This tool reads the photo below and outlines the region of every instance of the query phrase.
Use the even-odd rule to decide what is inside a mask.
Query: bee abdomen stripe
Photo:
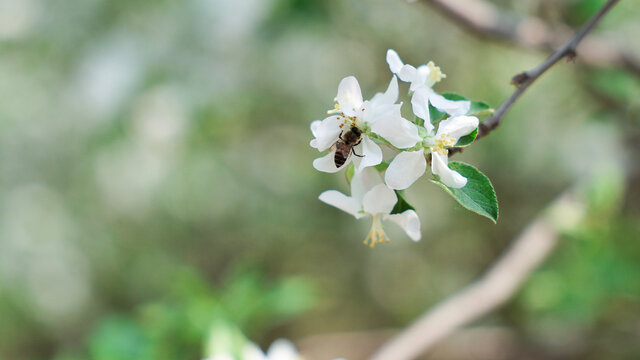
[[[334,162],[336,166],[336,167],[340,167],[345,164],[346,159],[342,153],[336,152],[335,156],[334,157]]]

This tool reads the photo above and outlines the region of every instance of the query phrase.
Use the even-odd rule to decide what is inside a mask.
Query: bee
[[[354,147],[362,142],[361,138],[362,134],[360,129],[356,126],[352,125],[350,129],[346,132],[341,132],[339,136],[339,140],[335,143],[336,153],[335,151],[334,162],[336,167],[341,167],[346,161],[351,152],[356,156],[363,157],[363,155],[359,155],[355,152]]]

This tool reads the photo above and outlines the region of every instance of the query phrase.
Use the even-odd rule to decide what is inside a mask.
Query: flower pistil
[[[390,240],[384,231],[384,227],[382,223],[382,214],[376,214],[372,217],[373,219],[371,228],[367,237],[363,242],[364,245],[369,245],[370,249],[374,247],[376,243],[390,242]]]

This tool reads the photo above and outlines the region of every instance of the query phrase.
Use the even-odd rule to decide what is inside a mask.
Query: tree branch
[[[408,360],[413,359],[430,349],[457,329],[488,313],[503,304],[510,298],[529,275],[535,270],[551,251],[558,241],[560,232],[575,227],[584,216],[585,201],[569,192],[561,196],[519,236],[482,278],[436,306],[421,317],[413,324],[387,343],[372,356],[371,360]]]
[[[386,344],[372,356],[371,360],[408,360],[413,359],[456,330],[497,308],[507,301],[536,267],[545,259],[558,241],[560,231],[569,224],[558,224],[559,214],[575,213],[580,215],[574,218],[573,226],[581,219],[584,206],[583,202],[577,202],[567,193],[554,202],[548,212],[535,220],[489,270],[484,277],[438,305],[423,315],[412,325]],[[570,41],[554,52],[543,62],[535,68],[517,75],[512,80],[518,87],[490,118],[481,124],[478,134],[478,138],[485,136],[499,125],[504,115],[534,81],[555,64],[565,57],[573,58],[576,54],[576,48],[581,41],[619,0],[609,0],[582,28]],[[460,3],[464,0],[427,0],[445,7],[448,4]],[[504,28],[493,28],[495,34],[504,34]],[[472,25],[482,29],[483,24],[467,22]],[[450,154],[461,150],[453,148]]]
[[[496,110],[492,116],[480,124],[478,131],[477,139],[484,137],[499,126],[504,115],[520,97],[528,87],[540,77],[546,71],[562,59],[566,57],[573,59],[576,55],[576,49],[582,40],[596,25],[603,17],[619,0],[609,0],[575,35],[571,40],[551,54],[548,58],[535,68],[516,75],[512,79],[512,83],[518,86],[509,98]],[[463,150],[463,148],[452,148],[449,152],[450,156]],[[479,1],[477,0],[452,0],[450,4],[469,1]],[[439,0],[427,0],[428,2],[436,4],[447,3]]]
[[[552,51],[572,36],[572,30],[566,26],[550,25],[543,20],[532,16],[521,16],[498,7],[484,0],[422,0],[422,2],[429,5],[475,36],[492,38],[528,48],[545,51]],[[579,53],[580,57],[585,63],[595,66],[610,66],[623,68],[640,77],[640,60],[631,53],[621,48],[611,45],[605,38],[592,36],[581,45]]]

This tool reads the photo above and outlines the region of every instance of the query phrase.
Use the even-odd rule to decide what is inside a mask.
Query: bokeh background
[[[557,250],[504,308],[476,323],[453,349],[475,349],[467,353],[441,348],[439,358],[482,358],[480,350],[489,347],[490,358],[631,359],[640,358],[640,181],[637,175],[640,102],[639,77],[619,69],[560,63],[538,81],[507,115],[499,129],[456,157],[477,167],[491,178],[501,204],[498,225],[463,209],[436,186],[423,179],[407,193],[422,219],[423,241],[414,243],[396,229],[389,229],[393,242],[371,249],[361,244],[370,226],[316,200],[319,193],[328,189],[348,190],[343,176],[319,173],[310,164],[319,154],[309,146],[311,121],[326,116],[341,78],[356,75],[367,98],[384,89],[391,77],[384,59],[387,48],[395,48],[407,63],[418,65],[433,59],[448,76],[435,90],[452,91],[497,106],[511,93],[510,76],[539,64],[545,54],[471,36],[428,6],[397,1],[223,0],[0,0],[0,360],[51,359],[201,359],[212,324],[223,319],[264,347],[279,336],[292,339],[311,360],[343,354],[356,360],[440,300],[477,278],[517,234],[556,196],[575,183],[587,183],[588,215],[579,229],[563,236]],[[604,2],[599,0],[527,1],[495,1],[510,10],[578,28]],[[640,57],[640,2],[623,0],[594,31]]]

